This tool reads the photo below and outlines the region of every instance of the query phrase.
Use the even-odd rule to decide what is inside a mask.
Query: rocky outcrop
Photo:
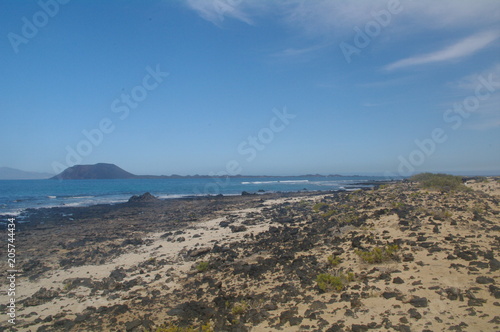
[[[148,192],[145,193],[141,195],[135,195],[131,197],[128,201],[128,203],[135,203],[152,202],[156,201],[159,199],[155,196],[154,196]]]

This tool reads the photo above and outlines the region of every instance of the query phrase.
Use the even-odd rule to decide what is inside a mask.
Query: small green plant
[[[166,325],[159,327],[154,330],[156,332],[209,332],[214,332],[213,326],[211,322],[207,322],[206,324],[202,325],[198,328],[191,326],[186,327],[182,327],[172,324]]]
[[[198,328],[191,326],[185,327],[177,326],[179,325],[170,324],[159,327],[154,330],[156,332],[209,332],[214,332],[213,325],[209,322],[203,325],[202,325]]]
[[[485,211],[484,207],[480,204],[476,203],[470,210],[475,215],[482,215]]]
[[[201,326],[201,328],[202,332],[214,332],[214,328],[212,323],[211,322],[207,322],[207,323]]]
[[[168,326],[160,327],[156,328],[155,332],[196,332],[196,329],[189,327],[180,327],[176,325],[169,324]]]
[[[354,206],[346,204],[342,204],[341,206],[340,204],[340,209],[349,211],[353,211],[355,210]]]
[[[432,211],[432,215],[435,219],[440,220],[444,220],[448,219],[452,217],[452,213],[446,210],[442,209],[438,210]]]
[[[391,205],[392,208],[395,209],[399,209],[404,207],[405,205],[404,203],[400,202],[392,202]]]
[[[409,181],[419,182],[421,187],[427,189],[431,189],[438,190],[443,192],[456,191],[470,191],[471,189],[467,187],[463,184],[462,177],[445,174],[421,173],[411,177]]]
[[[324,218],[328,218],[335,214],[336,213],[338,212],[335,210],[328,210],[328,211],[322,214],[323,219]]]
[[[309,202],[305,200],[302,200],[298,202],[298,205],[301,207],[305,207],[310,204],[309,203]]]
[[[327,257],[327,259],[328,263],[334,267],[338,266],[342,261],[343,260],[339,257],[334,255],[331,255]]]
[[[318,275],[316,281],[318,286],[321,290],[326,292],[329,291],[335,290],[336,291],[341,291],[344,287],[344,283],[343,283],[341,278],[340,277],[325,273],[323,273]]]
[[[209,263],[207,262],[201,261],[203,262],[199,262],[196,266],[196,270],[201,273],[207,271],[209,268]]]
[[[232,309],[231,312],[234,315],[240,315],[244,313],[245,313],[248,308],[248,305],[245,300],[234,304]]]
[[[365,232],[374,231],[375,229],[376,228],[372,225],[364,225],[360,227],[360,231],[361,230]]]
[[[359,216],[353,213],[346,213],[338,218],[338,222],[342,224],[347,224],[352,223],[358,221],[359,217]]]
[[[396,253],[399,249],[399,245],[388,245],[383,248],[379,247],[376,247],[369,251],[356,250],[355,252],[360,258],[363,262],[371,264],[375,264],[384,262],[396,258]]]
[[[318,275],[316,279],[317,285],[321,290],[325,292],[332,291],[339,291],[343,290],[346,285],[354,280],[356,276],[351,271],[346,274],[342,273],[338,273],[338,275],[335,275],[327,273],[322,273]]]
[[[324,211],[328,210],[329,206],[327,203],[320,202],[320,203],[315,204],[313,207],[313,209],[315,212]]]

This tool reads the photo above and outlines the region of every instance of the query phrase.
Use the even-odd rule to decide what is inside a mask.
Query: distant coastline
[[[47,173],[35,172],[31,172],[13,168],[9,167],[0,167],[0,180],[39,180],[48,179],[53,176],[53,174]]]
[[[373,174],[369,175],[362,175],[356,174],[352,175],[332,174],[318,174],[282,175],[257,175],[227,174],[223,175],[217,174],[207,174],[181,175],[177,174],[165,175],[137,175],[126,171],[114,164],[100,163],[91,165],[76,165],[68,168],[62,172],[56,175],[47,173],[31,172],[21,170],[8,167],[0,167],[0,181],[9,180],[86,180],[113,179],[238,179],[245,178],[249,179],[256,178],[277,178],[286,178],[290,179],[299,178],[348,178],[377,177],[382,176]],[[464,176],[466,178],[472,178],[476,176],[496,176],[500,174],[494,170],[487,172],[477,172],[479,173],[465,172],[459,173],[455,172],[452,174]],[[400,176],[394,178],[385,176],[385,179],[402,179],[406,177]]]
[[[316,174],[294,175],[287,176],[285,175],[243,175],[239,174],[235,175],[197,175],[199,174],[191,175],[181,175],[173,174],[171,175],[162,175],[158,176],[152,175],[137,175],[136,178],[141,179],[153,179],[157,178],[162,179],[169,179],[167,178],[179,179],[216,178],[232,178],[236,179],[241,178],[305,178],[303,177],[313,178],[317,177],[318,178],[341,177],[363,177],[360,175],[344,175],[334,174],[326,175]]]
[[[318,174],[310,174],[291,176],[254,175],[243,175],[239,174],[235,175],[186,175],[186,176],[174,174],[170,175],[136,175],[126,171],[114,164],[102,163],[91,165],[76,165],[68,168],[62,172],[50,178],[54,180],[79,180],[90,179],[94,180],[101,179],[193,179],[216,178],[297,178],[302,177],[314,178],[319,177],[323,178],[336,177],[348,177],[337,174],[324,175]],[[351,177],[361,177],[358,175],[352,175]]]

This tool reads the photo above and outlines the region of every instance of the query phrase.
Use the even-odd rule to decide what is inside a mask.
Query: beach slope
[[[365,331],[373,329],[385,329],[397,331],[491,331],[500,329],[500,264],[499,259],[500,201],[500,183],[493,178],[468,181],[467,190],[447,191],[423,189],[416,183],[395,183],[375,190],[335,193],[310,193],[255,195],[162,201],[154,199],[112,206],[101,206],[68,210],[60,209],[40,210],[32,217],[39,221],[23,228],[16,234],[21,273],[17,279],[17,314],[15,327],[4,321],[0,326],[25,331],[145,331],[161,327],[190,327],[218,331]]]

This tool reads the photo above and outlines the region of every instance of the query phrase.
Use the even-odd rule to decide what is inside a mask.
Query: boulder
[[[154,196],[148,192],[145,193],[141,195],[135,195],[131,197],[128,201],[130,203],[134,203],[151,202],[156,201],[159,199],[155,196]]]
[[[428,300],[426,299],[428,298],[415,296],[408,302],[415,307],[427,307],[428,305]]]
[[[201,249],[196,249],[191,251],[189,254],[189,256],[194,258],[197,257],[201,256],[209,252],[210,252],[211,249],[209,248],[199,248]]]
[[[479,284],[489,284],[494,283],[494,279],[490,277],[480,276],[476,278],[476,282]]]

